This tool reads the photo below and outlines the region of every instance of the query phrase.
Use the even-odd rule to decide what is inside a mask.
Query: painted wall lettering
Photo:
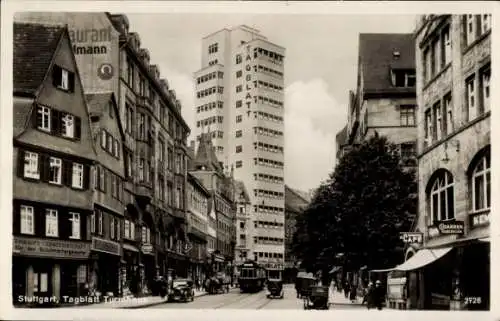
[[[96,29],[74,29],[69,31],[69,35],[73,46],[73,50],[76,55],[96,55],[107,54],[109,51],[109,44],[112,40],[112,30],[111,26],[106,28]],[[101,44],[103,43],[109,43],[107,44]]]

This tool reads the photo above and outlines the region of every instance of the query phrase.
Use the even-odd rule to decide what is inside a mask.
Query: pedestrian
[[[357,294],[356,292],[357,290],[355,285],[353,283],[350,288],[349,298],[353,304],[356,300]]]
[[[369,309],[373,307],[374,286],[372,282],[369,282],[367,289],[366,288],[365,293],[362,304],[366,303],[367,307],[367,309]]]
[[[350,289],[349,283],[350,282],[346,281],[345,280],[343,288],[345,297],[347,299],[349,295],[349,287]]]
[[[383,304],[385,297],[385,292],[384,288],[383,288],[380,280],[377,280],[375,284],[374,295],[374,304],[378,310],[382,310]]]

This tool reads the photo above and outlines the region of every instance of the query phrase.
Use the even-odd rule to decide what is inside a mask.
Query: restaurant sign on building
[[[86,242],[80,241],[52,240],[48,239],[21,237],[23,236],[13,236],[13,253],[18,255],[36,257],[59,258],[84,259],[89,258],[90,250],[90,244]]]

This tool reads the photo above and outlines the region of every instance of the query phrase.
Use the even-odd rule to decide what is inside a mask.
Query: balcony
[[[145,183],[146,182],[141,182],[137,184],[135,191],[136,193],[136,197],[139,203],[148,204],[149,204],[151,200],[153,197],[153,190],[151,184]]]

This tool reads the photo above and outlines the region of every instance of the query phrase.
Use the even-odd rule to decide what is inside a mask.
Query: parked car
[[[194,296],[193,281],[190,279],[183,278],[173,279],[171,290],[168,295],[168,301],[179,301],[186,302],[194,300]]]

